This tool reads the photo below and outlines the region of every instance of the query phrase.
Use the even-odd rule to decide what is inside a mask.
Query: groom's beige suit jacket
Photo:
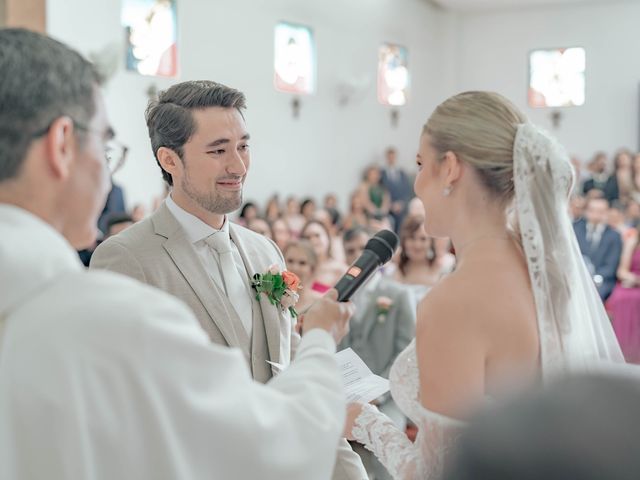
[[[288,365],[301,338],[295,332],[290,314],[273,305],[262,295],[259,300],[252,298],[253,321],[251,338],[247,333],[231,302],[206,271],[187,234],[165,204],[163,203],[153,215],[103,242],[95,251],[91,260],[91,268],[111,270],[126,275],[170,293],[187,304],[195,314],[200,324],[214,343],[240,349],[244,354],[255,380],[266,383],[275,373],[267,361]],[[273,263],[285,268],[283,256],[275,244],[264,237],[236,224],[229,223],[229,234],[242,259],[250,279],[257,273],[265,273]],[[338,451],[338,459],[333,476],[333,480],[362,480],[367,478],[359,458],[349,447],[346,441],[342,441]]]

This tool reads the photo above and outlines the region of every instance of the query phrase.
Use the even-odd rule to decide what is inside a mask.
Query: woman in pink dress
[[[626,241],[618,272],[619,282],[614,289],[606,304],[607,310],[611,318],[613,326],[624,355],[627,362],[640,364],[640,251],[637,232],[636,235]]]

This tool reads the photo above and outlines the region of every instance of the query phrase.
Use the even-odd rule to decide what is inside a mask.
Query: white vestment
[[[120,275],[83,269],[73,249],[51,226],[24,210],[0,203],[0,479],[92,480],[97,479],[206,479],[318,480],[330,478],[345,417],[345,399],[333,354],[336,345],[329,334],[317,328],[306,334],[290,367],[265,385],[252,381],[245,359],[238,350],[213,345],[187,307],[171,296]]]

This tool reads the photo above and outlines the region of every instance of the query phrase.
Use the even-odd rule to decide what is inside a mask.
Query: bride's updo
[[[448,99],[438,106],[425,125],[423,131],[430,136],[431,144],[441,155],[450,150],[457,155],[460,160],[474,167],[485,187],[498,199],[508,204],[514,196],[513,165],[513,147],[518,125],[527,121],[526,117],[508,100],[499,94],[490,92],[475,91],[461,93]]]

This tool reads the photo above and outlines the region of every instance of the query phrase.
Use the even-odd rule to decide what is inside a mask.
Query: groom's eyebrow
[[[227,138],[221,138],[210,142],[205,146],[208,147],[214,147],[225,144],[230,143],[230,140]],[[251,134],[247,133],[241,137],[241,140],[245,141],[250,139],[250,135]]]

